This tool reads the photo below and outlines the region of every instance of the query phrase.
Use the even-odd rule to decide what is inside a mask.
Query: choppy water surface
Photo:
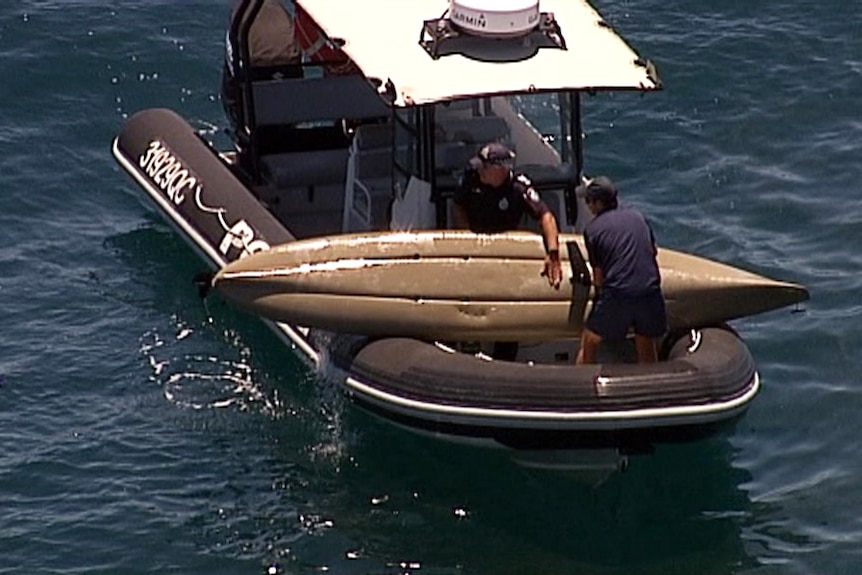
[[[791,0],[677,3],[601,1],[597,6],[642,54],[656,62],[666,87],[660,94],[599,96],[586,101],[589,171],[615,176],[626,199],[648,212],[662,243],[807,285],[813,297],[804,314],[776,312],[734,324],[752,347],[765,389],[735,431],[721,437],[632,459],[627,470],[596,484],[516,465],[503,454],[414,436],[353,409],[323,374],[313,373],[257,321],[217,304],[203,305],[189,282],[202,264],[141,200],[141,193],[110,157],[110,143],[124,118],[144,106],[174,108],[220,143],[225,124],[216,92],[228,1],[21,1],[0,4],[0,47],[5,78],[0,85],[0,302],[0,573],[94,572],[263,573],[276,564],[284,573],[857,573],[860,569],[862,484],[857,429],[859,407],[862,204],[862,127],[857,102],[862,83],[861,4]]]

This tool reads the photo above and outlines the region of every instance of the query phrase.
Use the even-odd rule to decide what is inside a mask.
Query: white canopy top
[[[396,92],[396,105],[424,104],[470,96],[568,89],[621,89],[652,90],[658,87],[637,55],[602,19],[595,9],[585,0],[540,0],[540,11],[553,13],[567,44],[566,50],[555,47],[528,49],[514,41],[484,40],[473,45],[483,47],[483,53],[471,52],[471,58],[460,52],[447,52],[445,43],[439,59],[432,58],[419,42],[424,21],[444,16],[449,6],[448,0],[297,0],[303,9],[315,20],[329,38],[344,40],[343,50],[368,77],[392,82]]]

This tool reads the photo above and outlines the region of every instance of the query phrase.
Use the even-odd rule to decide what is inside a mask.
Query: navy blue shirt
[[[496,188],[482,183],[475,168],[471,166],[464,172],[452,201],[465,209],[471,231],[478,233],[497,233],[517,229],[525,213],[537,219],[550,210],[534,189],[529,179],[524,174],[512,173],[502,186]]]
[[[639,296],[660,288],[660,273],[656,259],[656,249],[654,235],[645,217],[634,208],[618,207],[598,214],[587,226],[584,232],[584,238],[590,263],[603,272],[602,290],[610,295],[628,296]]]

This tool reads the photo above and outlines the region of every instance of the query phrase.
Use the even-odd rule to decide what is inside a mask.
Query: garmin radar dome
[[[540,21],[539,0],[450,0],[449,16],[451,23],[464,32],[472,35],[491,38],[513,38],[525,35],[536,29]]]

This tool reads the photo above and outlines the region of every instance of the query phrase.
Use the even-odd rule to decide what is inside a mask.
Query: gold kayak
[[[255,314],[277,321],[340,332],[455,340],[541,340],[578,335],[592,298],[582,236],[564,234],[560,238],[564,280],[559,290],[552,288],[541,274],[545,255],[541,236],[526,231],[487,235],[451,230],[429,231],[347,234],[291,242],[236,260],[222,269],[213,279],[213,287],[228,301]],[[809,292],[801,285],[775,280],[701,257],[661,248],[658,257],[671,329],[705,327],[807,301]]]

